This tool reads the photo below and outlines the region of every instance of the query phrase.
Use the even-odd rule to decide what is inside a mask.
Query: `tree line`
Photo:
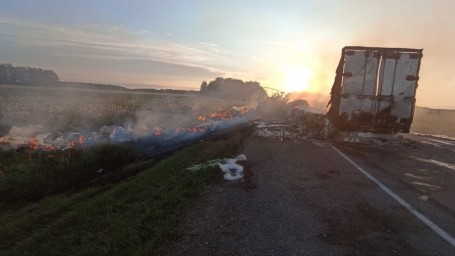
[[[0,64],[0,83],[3,84],[28,85],[33,85],[54,86],[59,84],[59,78],[57,74],[53,70],[49,70],[38,68],[26,67],[14,66],[8,63],[6,64]]]
[[[200,94],[206,96],[213,96],[234,99],[246,100],[253,99],[257,99],[259,100],[267,98],[267,94],[263,87],[258,82],[254,81],[249,81],[245,82],[239,79],[229,78],[223,78],[219,77],[214,80],[208,83],[205,81],[202,82],[200,89]]]

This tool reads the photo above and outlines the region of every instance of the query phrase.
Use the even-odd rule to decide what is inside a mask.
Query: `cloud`
[[[148,66],[147,72],[154,75],[165,74],[169,76],[196,76],[209,78],[242,72],[232,61],[229,51],[225,50],[222,46],[205,42],[193,44],[183,44],[171,40],[172,34],[168,32],[155,32],[147,30],[134,30],[125,26],[102,26],[96,25],[80,27],[74,26],[63,26],[37,23],[21,19],[0,17],[0,43],[13,40],[15,47],[20,48],[21,54],[41,55],[69,61],[82,62],[86,61],[88,66],[99,64],[103,61],[114,62],[116,66],[131,65],[125,70],[135,71],[131,69],[143,65]],[[70,68],[68,64],[61,65]],[[78,66],[83,70],[83,64]]]

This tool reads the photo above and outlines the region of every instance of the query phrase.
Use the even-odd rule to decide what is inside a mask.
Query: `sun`
[[[313,73],[311,69],[305,66],[295,66],[293,67],[287,67],[283,69],[282,76],[283,76],[282,81],[282,86],[283,90],[287,92],[304,91],[309,89],[309,84]]]

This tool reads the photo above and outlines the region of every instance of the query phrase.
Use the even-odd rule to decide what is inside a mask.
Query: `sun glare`
[[[309,89],[309,85],[311,78],[312,74],[312,70],[310,68],[303,66],[296,66],[294,67],[288,67],[283,70],[282,87],[284,91],[289,92],[301,91],[305,91]]]

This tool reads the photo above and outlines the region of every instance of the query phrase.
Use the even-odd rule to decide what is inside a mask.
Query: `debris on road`
[[[225,173],[224,175],[224,179],[227,180],[237,180],[243,178],[243,175],[244,167],[236,163],[239,161],[243,161],[247,160],[246,156],[243,154],[241,154],[234,158],[218,159],[216,159],[210,160],[205,163],[201,164],[197,164],[193,166],[186,168],[187,170],[194,171],[198,171],[205,168],[219,166],[221,170]]]
[[[221,170],[225,173],[224,175],[224,179],[227,180],[237,180],[243,178],[243,173],[244,167],[238,164],[237,165],[237,161],[243,161],[247,160],[246,155],[242,154],[233,159],[225,159],[224,163],[220,163],[218,164]]]
[[[327,118],[322,114],[313,113],[299,108],[292,108],[289,112],[287,120],[273,121],[262,121],[257,123],[257,135],[261,137],[277,138],[282,141],[285,139],[295,140],[312,139],[327,139]]]

